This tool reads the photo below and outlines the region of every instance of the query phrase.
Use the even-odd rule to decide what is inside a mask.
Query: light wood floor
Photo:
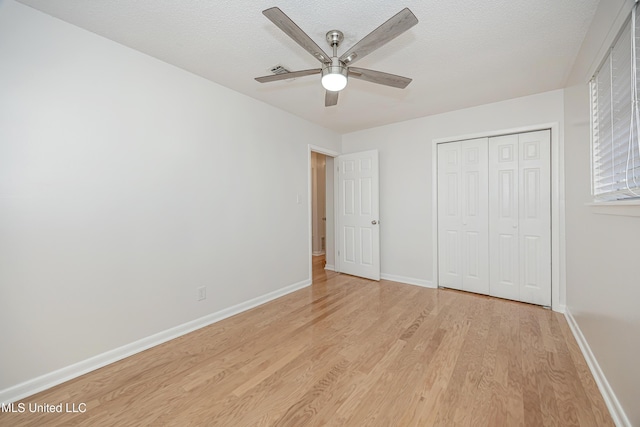
[[[613,424],[593,379],[563,316],[539,307],[448,290],[435,290],[385,281],[375,282],[321,270],[322,257],[314,260],[314,285],[101,369],[24,400],[23,403],[87,403],[84,414],[0,414],[0,426],[47,425],[132,426],[136,425],[309,426],[341,425],[348,426],[459,426],[608,426]]]

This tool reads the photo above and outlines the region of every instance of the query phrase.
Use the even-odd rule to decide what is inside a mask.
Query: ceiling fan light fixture
[[[343,90],[347,84],[348,68],[336,57],[331,59],[331,64],[325,65],[322,70],[322,76],[321,81],[324,88],[329,91],[335,92]]]
[[[299,77],[321,74],[321,83],[325,90],[325,107],[331,107],[337,105],[339,92],[345,88],[348,82],[349,73],[356,79],[387,86],[403,89],[410,83],[412,79],[383,72],[361,68],[352,67],[354,62],[361,59],[411,28],[418,23],[417,17],[406,7],[363,38],[340,56],[338,56],[338,48],[344,40],[344,34],[338,30],[331,30],[326,33],[326,41],[332,49],[332,55],[328,54],[284,13],[277,7],[271,7],[262,12],[269,20],[300,46],[322,63],[322,67],[318,68],[270,75],[254,78],[260,83],[265,83],[284,80],[289,80]]]

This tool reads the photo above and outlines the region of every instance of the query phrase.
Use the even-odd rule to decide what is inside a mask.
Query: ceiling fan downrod
[[[332,30],[326,33],[326,39],[329,44],[333,49],[333,57],[337,57],[337,49],[340,44],[343,40],[344,36],[342,32],[338,30]]]

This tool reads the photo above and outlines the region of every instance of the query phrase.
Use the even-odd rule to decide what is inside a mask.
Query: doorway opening
[[[309,233],[310,245],[309,268],[309,277],[315,281],[314,271],[336,271],[335,242],[335,217],[334,206],[335,188],[334,158],[339,154],[319,147],[309,146]]]
[[[311,171],[312,199],[311,203],[312,221],[312,256],[317,257],[326,255],[326,162],[326,155],[315,152],[311,152]]]

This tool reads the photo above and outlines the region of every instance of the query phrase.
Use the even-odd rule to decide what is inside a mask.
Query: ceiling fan
[[[272,7],[261,12],[285,33],[322,63],[322,68],[312,69],[265,76],[256,78],[257,82],[264,83],[317,74],[322,74],[321,83],[326,90],[325,101],[325,107],[337,105],[339,91],[346,87],[348,76],[370,82],[403,89],[410,83],[412,79],[378,71],[350,66],[356,61],[364,57],[406,31],[419,22],[414,14],[407,8],[402,10],[370,33],[339,57],[337,55],[337,49],[343,39],[343,33],[338,30],[331,30],[326,35],[326,39],[333,51],[331,56],[326,53],[282,11],[276,7]]]

